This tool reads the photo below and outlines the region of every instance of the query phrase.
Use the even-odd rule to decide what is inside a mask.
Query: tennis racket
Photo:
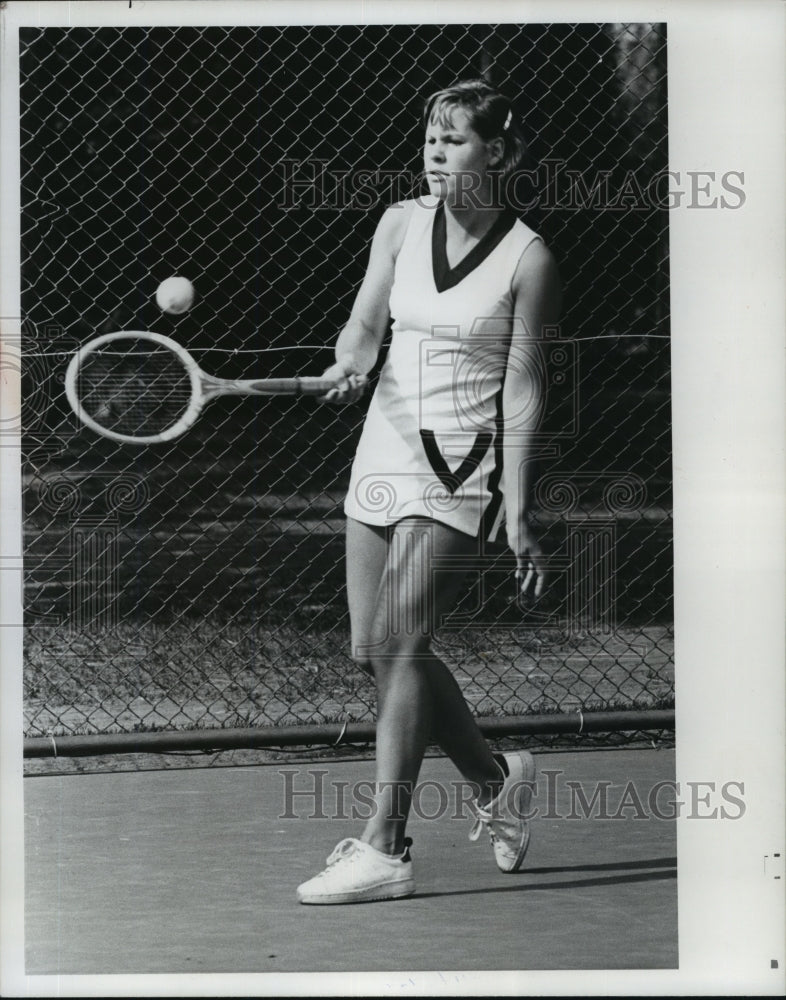
[[[222,379],[204,373],[188,351],[168,337],[151,332],[123,331],[99,336],[83,345],[70,360],[65,377],[65,390],[69,403],[79,419],[95,432],[113,440],[141,445],[166,442],[180,436],[192,426],[207,402],[219,395],[322,395],[335,387],[335,383],[318,377],[268,378],[249,380]]]

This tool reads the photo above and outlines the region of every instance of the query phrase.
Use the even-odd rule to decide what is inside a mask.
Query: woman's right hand
[[[337,404],[350,403],[356,401],[363,395],[368,384],[368,377],[364,374],[357,372],[351,361],[342,359],[333,364],[323,373],[322,378],[335,382],[335,387],[327,392],[324,396],[318,397],[319,401]]]

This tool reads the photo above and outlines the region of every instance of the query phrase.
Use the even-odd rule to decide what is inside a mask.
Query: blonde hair
[[[433,122],[448,129],[452,124],[451,117],[454,110],[461,109],[467,114],[471,128],[486,142],[500,137],[504,144],[503,156],[499,167],[503,180],[507,180],[521,165],[528,156],[528,149],[516,114],[509,99],[483,80],[465,80],[431,95],[425,102],[423,117],[424,128]]]

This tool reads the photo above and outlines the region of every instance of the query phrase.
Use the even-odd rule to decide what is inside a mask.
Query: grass
[[[374,716],[373,682],[347,657],[348,637],[342,622],[331,630],[307,631],[265,624],[180,619],[169,622],[126,623],[91,631],[30,627],[26,636],[25,695],[25,731],[27,736],[169,729],[224,728],[371,720]],[[610,635],[502,628],[477,633],[470,630],[442,632],[436,648],[452,669],[475,713],[482,717],[621,707],[661,707],[673,697],[673,641],[668,627],[646,629],[622,629]]]

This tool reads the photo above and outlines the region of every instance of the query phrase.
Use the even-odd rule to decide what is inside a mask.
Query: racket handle
[[[248,391],[254,394],[269,395],[323,395],[335,387],[335,381],[318,377],[304,377],[291,378],[270,378],[247,383]]]

